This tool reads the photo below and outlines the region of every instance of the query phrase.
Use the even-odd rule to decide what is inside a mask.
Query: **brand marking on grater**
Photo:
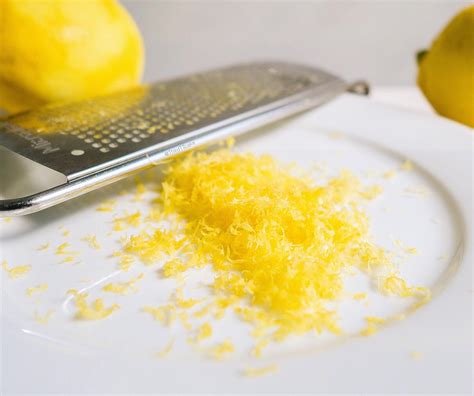
[[[41,150],[44,155],[61,150],[59,147],[53,147],[51,142],[44,138],[35,135],[22,128],[15,125],[6,123],[2,123],[2,126],[6,132],[12,133],[22,138],[23,138],[31,143],[31,147],[36,150]]]
[[[180,144],[175,147],[169,149],[164,152],[164,155],[167,156],[175,155],[185,151],[196,145],[196,143],[195,141],[191,141],[189,142],[188,142]]]

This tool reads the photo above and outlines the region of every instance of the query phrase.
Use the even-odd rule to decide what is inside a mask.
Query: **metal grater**
[[[157,83],[110,95],[82,101],[49,105],[0,120],[0,183],[3,200],[0,200],[0,216],[21,215],[33,213],[95,189],[157,164],[160,160],[189,150],[215,140],[251,129],[321,104],[347,90],[348,86],[344,81],[319,69],[286,63],[251,63],[224,68]]]

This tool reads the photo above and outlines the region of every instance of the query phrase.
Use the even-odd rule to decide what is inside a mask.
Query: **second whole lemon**
[[[22,111],[41,104],[62,100],[75,100],[108,93],[128,88],[137,84],[142,76],[144,51],[140,34],[133,20],[122,6],[114,0],[0,0],[0,108],[12,113]]]
[[[436,111],[440,114],[474,128],[474,5],[466,8],[452,19],[435,40],[430,49],[419,54],[419,65],[418,84],[425,95]]]

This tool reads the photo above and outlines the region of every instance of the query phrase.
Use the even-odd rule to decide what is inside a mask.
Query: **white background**
[[[162,0],[127,0],[122,2],[135,18],[144,37],[147,53],[145,80],[150,81],[240,61],[259,59],[279,59],[318,65],[348,79],[365,77],[374,85],[410,85],[416,82],[416,66],[415,55],[418,50],[427,47],[452,16],[471,2],[455,0],[399,0],[395,1],[373,0],[356,1],[352,0],[300,1],[251,0],[247,1],[203,0],[198,1]]]

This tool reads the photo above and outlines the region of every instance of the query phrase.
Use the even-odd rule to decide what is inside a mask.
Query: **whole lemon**
[[[442,115],[474,128],[474,5],[468,7],[454,17],[434,41],[430,50],[419,53],[418,57],[419,65],[418,84],[425,95],[436,111]]]
[[[139,83],[143,68],[143,46],[140,34],[134,22],[123,7],[114,0],[0,0],[0,107],[10,113],[18,112],[44,103],[61,100],[75,100],[125,89]]]

